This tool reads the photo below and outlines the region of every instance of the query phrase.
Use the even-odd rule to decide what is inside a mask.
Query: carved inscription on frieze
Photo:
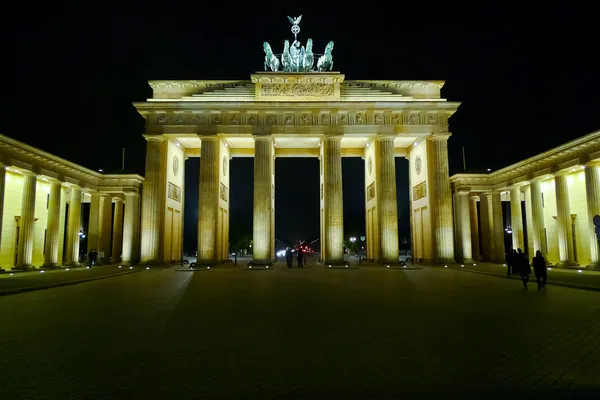
[[[334,88],[333,84],[311,83],[294,83],[278,84],[264,83],[261,87],[261,95],[266,96],[306,96],[311,97],[330,96],[334,95]]]
[[[379,112],[369,115],[363,112],[349,114],[345,112],[339,113],[322,112],[314,115],[306,112],[294,114],[290,113],[277,113],[268,111],[259,117],[259,113],[230,113],[222,114],[213,112],[209,113],[173,114],[160,113],[146,119],[148,124],[165,125],[239,125],[255,125],[259,124],[274,125],[331,125],[383,125],[387,124],[398,125],[404,124],[409,125],[435,125],[447,123],[443,115],[427,114],[422,115],[413,113],[404,116],[399,113],[389,115]]]

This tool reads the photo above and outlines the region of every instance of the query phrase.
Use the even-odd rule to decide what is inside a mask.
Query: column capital
[[[480,200],[480,193],[477,193],[471,192],[469,196],[470,201],[471,200],[475,200],[476,201]]]
[[[442,132],[438,133],[435,133],[431,135],[426,138],[428,140],[448,140],[448,139],[451,135],[451,133],[447,132]]]
[[[374,138],[378,141],[389,140],[393,140],[398,136],[394,133],[390,133],[387,132],[383,133],[378,133],[376,137]]]
[[[161,135],[143,135],[147,142],[162,142],[166,140],[166,138]]]
[[[326,134],[323,136],[323,140],[340,140],[341,142],[342,136],[343,135],[338,134],[334,134],[328,133],[330,134]]]
[[[255,141],[263,140],[266,141],[272,141],[273,139],[274,138],[270,135],[254,135],[252,136]]]
[[[207,140],[216,141],[220,138],[215,135],[198,135],[198,138],[202,141]]]

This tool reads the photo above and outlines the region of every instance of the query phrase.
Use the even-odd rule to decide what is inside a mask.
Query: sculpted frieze
[[[376,112],[368,115],[364,112],[348,112],[332,113],[328,112],[314,113],[303,112],[293,113],[288,112],[276,113],[255,113],[237,112],[231,113],[197,112],[195,113],[159,113],[147,117],[147,124],[152,125],[257,125],[261,124],[270,125],[385,125],[442,125],[447,124],[447,116],[442,114],[422,113],[411,113],[407,114],[397,113]]]
[[[313,83],[288,83],[284,84],[272,83],[264,83],[261,87],[261,95],[266,96],[293,96],[310,97],[333,96],[335,91],[333,84]]]

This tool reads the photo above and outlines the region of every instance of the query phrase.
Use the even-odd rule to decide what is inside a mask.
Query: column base
[[[348,261],[342,260],[325,260],[323,263],[323,267],[329,269],[329,268],[334,269],[341,269],[339,268],[348,269],[359,269],[359,265],[350,265]]]
[[[560,268],[567,268],[578,267],[579,265],[579,264],[573,261],[566,261],[562,262],[562,261],[555,265],[555,267]]]
[[[40,269],[50,270],[57,269],[62,269],[62,267],[60,265],[56,264],[44,264]]]
[[[239,269],[248,270],[257,270],[270,269],[274,269],[274,266],[271,260],[254,260],[252,261],[248,262],[246,266],[240,266]]]
[[[37,270],[37,268],[31,265],[27,265],[23,266],[19,266],[11,268],[12,271],[33,271]]]
[[[63,264],[63,266],[70,267],[70,268],[74,268],[83,266],[81,263],[77,262],[71,262],[69,263]]]
[[[588,266],[587,264],[586,269],[593,270],[600,270],[600,263],[594,263],[589,265]]]

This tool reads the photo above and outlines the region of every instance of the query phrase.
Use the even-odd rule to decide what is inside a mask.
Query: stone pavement
[[[585,267],[578,269],[571,269],[557,268],[549,267],[547,282],[549,285],[562,286],[583,289],[600,291],[600,271],[586,270]],[[462,271],[492,275],[507,278],[507,267],[501,264],[497,264],[476,262],[477,263],[459,264],[447,264],[448,268]],[[535,275],[532,267],[532,274],[529,276],[533,286],[537,287],[535,280]],[[513,274],[512,279],[521,280],[520,276]],[[438,267],[445,267],[443,266],[435,266]]]
[[[54,287],[110,277],[111,276],[136,272],[141,269],[137,267],[126,267],[118,268],[118,265],[95,267],[88,269],[84,267],[54,270],[42,270],[27,272],[8,272],[0,274],[0,296],[9,294]]]
[[[279,264],[275,270],[212,269],[208,271],[183,273],[168,269],[143,270],[139,273],[72,286],[0,297],[0,398],[5,399],[49,398],[53,399],[324,398],[408,397],[413,398],[451,397],[472,398],[554,398],[559,396],[598,395],[600,386],[600,293],[552,286],[548,291],[523,290],[519,282],[441,268],[410,270],[377,268],[327,269],[314,265],[290,270]]]

